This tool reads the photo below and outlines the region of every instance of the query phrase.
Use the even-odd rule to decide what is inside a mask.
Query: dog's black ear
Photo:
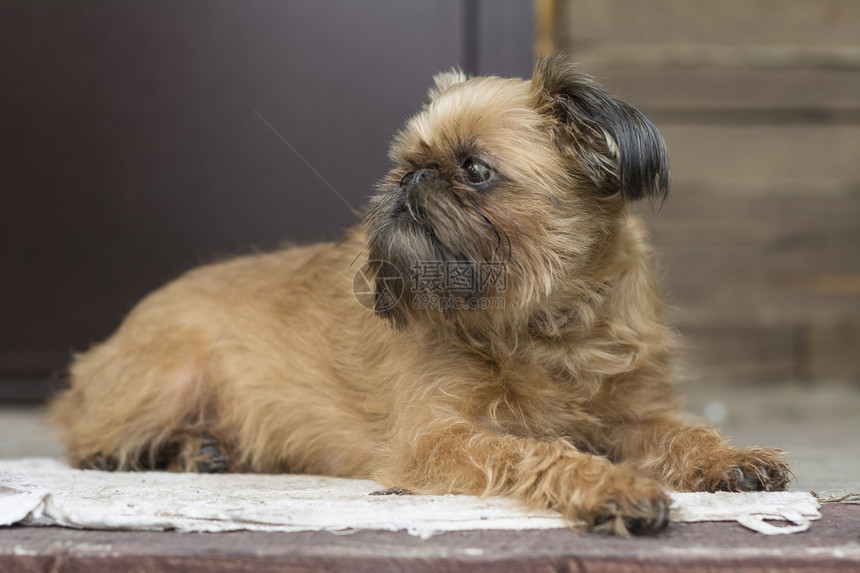
[[[626,200],[636,200],[647,197],[661,201],[667,196],[669,185],[669,163],[663,139],[656,127],[637,109],[610,96],[605,88],[588,75],[582,72],[565,55],[558,54],[537,60],[532,79],[531,93],[535,109],[551,117],[555,136],[559,145],[573,152],[588,177],[608,192],[619,192]]]

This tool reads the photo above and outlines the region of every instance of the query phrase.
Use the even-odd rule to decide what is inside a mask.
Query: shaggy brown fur
[[[660,202],[667,191],[668,167],[661,137],[650,122],[558,56],[538,62],[531,81],[493,77],[467,78],[456,72],[439,75],[426,103],[397,136],[390,152],[394,166],[373,197],[365,219],[340,241],[237,259],[194,270],[143,300],[108,341],[77,357],[71,369],[71,388],[52,405],[74,463],[104,469],[166,468],[189,471],[299,472],[372,478],[385,485],[423,493],[455,492],[511,496],[533,507],[557,509],[574,523],[620,534],[660,528],[666,523],[668,499],[663,490],[783,490],[790,475],[780,451],[756,448],[734,449],[719,432],[688,422],[677,410],[670,383],[674,332],[664,324],[645,228],[629,211],[629,202],[647,196]],[[462,284],[429,276],[434,270],[503,271],[493,280]],[[352,290],[364,272],[375,278],[374,310],[364,308]]]

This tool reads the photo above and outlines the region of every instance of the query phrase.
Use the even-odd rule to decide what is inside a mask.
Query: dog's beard
[[[416,319],[449,319],[459,313],[486,310],[490,300],[500,301],[507,282],[505,275],[510,255],[510,242],[506,234],[481,205],[473,191],[461,189],[437,177],[430,182],[406,188],[397,181],[382,182],[364,221],[368,238],[368,272],[374,279],[376,313],[401,327]]]

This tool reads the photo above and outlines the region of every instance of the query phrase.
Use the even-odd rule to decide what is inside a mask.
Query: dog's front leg
[[[420,493],[462,493],[480,495],[499,495],[513,497],[534,508],[551,508],[560,512],[575,526],[624,535],[633,532],[657,530],[666,524],[669,502],[658,481],[640,476],[632,465],[614,465],[607,458],[580,452],[564,440],[547,441],[496,434],[483,430],[465,427],[458,430],[440,429],[411,435],[409,439],[399,439],[390,453],[389,463],[375,477],[385,485],[402,487]]]
[[[637,465],[646,473],[673,489],[681,491],[776,491],[783,490],[789,485],[791,473],[782,450],[757,447],[736,448],[718,431],[708,427],[689,424],[679,417],[668,415],[645,422],[617,427],[616,432],[614,458]]]

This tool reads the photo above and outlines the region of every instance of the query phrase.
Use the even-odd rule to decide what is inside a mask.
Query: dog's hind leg
[[[198,457],[197,452],[186,452],[193,445],[181,449],[176,437],[189,428],[206,427],[207,423],[206,392],[204,361],[187,338],[178,341],[169,337],[153,338],[141,344],[140,340],[131,341],[134,347],[128,348],[129,342],[118,336],[77,358],[71,369],[71,388],[58,397],[51,407],[50,416],[62,430],[62,438],[68,447],[72,464],[88,469],[115,470],[152,469],[167,465],[164,460],[170,448],[185,451],[186,458]],[[221,466],[220,455],[214,455],[211,445],[200,442],[197,447],[203,454],[212,453],[211,471]]]

